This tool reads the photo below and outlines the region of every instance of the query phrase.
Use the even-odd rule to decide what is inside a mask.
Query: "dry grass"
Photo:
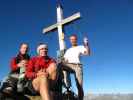
[[[41,100],[41,97],[39,96],[29,96],[27,97],[31,100]]]

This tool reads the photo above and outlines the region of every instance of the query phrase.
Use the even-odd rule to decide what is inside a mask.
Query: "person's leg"
[[[51,63],[47,69],[46,70],[46,71],[49,75],[49,79],[55,82],[57,78],[58,74],[57,76],[57,65],[55,63]]]
[[[53,85],[56,80],[57,74],[57,68],[56,64],[52,63],[53,64],[50,64],[46,71],[46,73],[47,71],[49,75],[49,79],[45,76],[41,76],[36,78],[37,79],[34,79],[32,83],[35,90],[39,92],[42,98],[42,100],[52,100],[52,96],[50,96],[51,92],[50,94],[49,87],[49,80],[50,78],[50,86],[52,83]]]
[[[49,89],[53,88],[56,83],[58,75],[57,69],[57,65],[55,63],[51,63],[53,64],[50,64],[46,71],[49,75],[49,85],[50,85]],[[51,97],[50,95],[51,99],[52,100],[54,100],[53,95],[54,97],[54,93],[55,92],[51,91],[50,92]]]
[[[39,88],[40,86],[39,82],[40,80],[38,76],[37,78],[35,78],[32,82],[33,87],[35,91],[39,92]]]
[[[16,88],[18,79],[13,77],[10,77],[10,75],[6,78],[5,79],[3,83],[2,87],[1,87],[3,92],[9,94],[9,95],[13,95],[16,91]]]
[[[35,90],[39,92],[42,98],[42,100],[51,100],[50,97],[49,88],[48,84],[48,80],[47,77],[43,76],[39,77],[35,79],[34,79],[32,83]]]
[[[64,63],[61,64],[62,69],[63,73],[64,78],[63,76],[65,86],[68,90],[71,86],[71,80],[70,73],[72,73],[73,72],[72,65],[64,62]]]
[[[48,78],[47,77],[44,77],[40,78],[40,94],[42,98],[42,100],[52,100],[50,95],[49,86]]]
[[[1,88],[0,88],[2,92],[9,94],[11,94],[11,93],[13,90],[9,83],[9,79],[10,80],[9,76],[8,76],[4,77],[4,79],[2,81]]]
[[[64,84],[67,89],[69,89],[71,86],[71,82],[70,73],[69,72],[64,70],[63,73],[64,78],[63,76],[64,82]]]
[[[74,67],[75,73],[75,77],[76,83],[78,90],[78,96],[79,100],[83,100],[84,95],[83,86],[83,70],[81,66],[79,65],[78,65]]]

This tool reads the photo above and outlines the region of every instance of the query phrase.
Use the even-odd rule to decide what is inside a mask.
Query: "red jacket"
[[[41,69],[48,68],[51,63],[55,63],[55,60],[49,57],[41,57],[38,56],[31,58],[28,64],[26,71],[26,77],[29,79],[33,79],[37,76],[37,72]]]
[[[17,65],[21,60],[26,59],[24,60],[29,60],[30,58],[30,56],[28,54],[22,55],[19,53],[16,57],[12,58],[10,64],[12,73],[13,72],[15,72],[19,70],[19,67]]]
[[[10,64],[12,72],[13,71],[15,71],[19,69],[17,66],[16,59],[16,58],[15,56],[12,60],[11,58],[11,63]]]

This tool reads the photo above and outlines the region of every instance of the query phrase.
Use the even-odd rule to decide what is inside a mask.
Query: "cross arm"
[[[52,25],[48,27],[43,29],[43,33],[46,33],[55,29],[58,27],[58,24],[53,24],[55,25]]]
[[[81,17],[80,12],[77,13],[69,17],[64,19],[60,22],[55,24],[43,29],[43,33],[46,33],[55,29],[60,25],[63,25],[71,22]]]
[[[77,13],[67,18],[63,19],[61,23],[63,24],[63,25],[73,21],[81,17],[81,16],[80,12]]]

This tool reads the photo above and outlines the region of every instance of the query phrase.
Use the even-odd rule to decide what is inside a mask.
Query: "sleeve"
[[[31,59],[31,61],[30,59],[26,68],[26,76],[28,79],[32,79],[36,78],[37,74],[36,76],[36,72],[34,72],[34,59]]]
[[[65,61],[67,59],[68,51],[66,51],[64,55],[64,56]]]
[[[12,58],[10,64],[11,70],[14,71],[18,70],[20,68],[17,66],[16,59],[17,58]]]
[[[80,46],[79,51],[80,49],[80,53],[84,55],[85,53],[86,51],[87,53],[87,49],[83,46]]]
[[[66,52],[64,55],[64,58],[66,58]]]

